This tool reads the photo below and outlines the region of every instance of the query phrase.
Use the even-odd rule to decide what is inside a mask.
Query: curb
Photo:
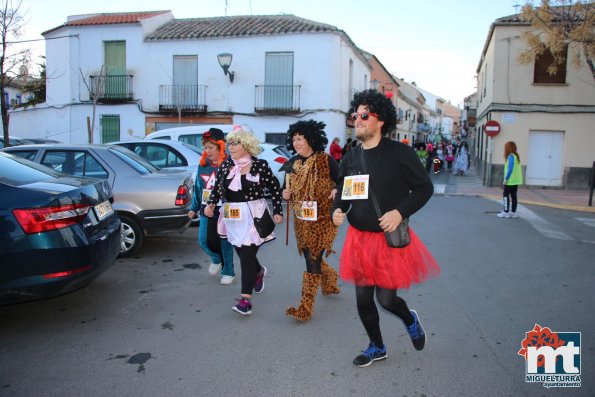
[[[570,211],[584,212],[595,213],[595,207],[581,206],[560,204],[543,202],[533,201],[530,200],[518,199],[519,204],[533,205],[557,209],[569,210]],[[476,193],[444,193],[442,194],[437,194],[435,195],[450,196],[476,197],[500,201],[503,197],[499,195]]]

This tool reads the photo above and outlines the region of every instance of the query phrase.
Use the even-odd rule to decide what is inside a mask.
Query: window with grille
[[[274,144],[281,145],[285,146],[287,137],[287,133],[265,133],[265,142],[268,143]]]
[[[101,124],[101,143],[107,143],[120,140],[120,115],[102,115],[100,120]]]
[[[555,63],[554,57],[549,49],[546,49],[545,52],[536,58],[534,68],[534,83],[541,84],[565,84],[567,56],[567,47],[562,52],[563,61],[557,65],[557,72],[553,75],[549,73],[548,68]]]

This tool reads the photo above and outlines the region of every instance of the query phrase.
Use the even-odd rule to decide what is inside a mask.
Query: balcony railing
[[[206,85],[160,85],[159,104],[160,111],[179,111],[187,113],[192,112],[207,112],[206,97]]]
[[[430,127],[428,124],[422,123],[418,123],[417,126],[417,132],[428,132],[430,131]]]
[[[133,99],[133,75],[90,75],[90,96],[92,99],[95,95],[100,102],[110,102],[127,101]]]
[[[295,113],[300,111],[300,85],[255,85],[255,112]]]

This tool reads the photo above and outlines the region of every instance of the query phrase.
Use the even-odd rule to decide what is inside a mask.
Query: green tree
[[[535,6],[529,2],[522,7],[521,20],[530,23],[530,28],[521,34],[528,45],[527,49],[519,54],[518,61],[523,64],[532,62],[547,50],[551,51],[554,61],[547,71],[552,75],[557,73],[559,65],[565,62],[567,54],[570,56],[574,65],[580,66],[585,62],[588,66],[595,81],[595,69],[593,59],[595,55],[595,4],[591,1],[553,0],[541,0],[540,6]]]

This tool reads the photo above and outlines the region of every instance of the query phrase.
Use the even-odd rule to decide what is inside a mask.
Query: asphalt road
[[[412,226],[429,247],[443,269],[440,277],[400,293],[418,312],[430,339],[422,352],[415,351],[400,321],[381,311],[381,327],[390,358],[366,368],[353,367],[352,360],[368,344],[366,334],[357,316],[353,286],[344,284],[342,294],[326,298],[318,294],[314,319],[303,325],[283,315],[286,307],[298,303],[304,265],[291,238],[286,248],[284,226],[278,228],[279,239],[263,247],[258,258],[270,269],[264,292],[254,298],[254,313],[244,318],[231,310],[240,289],[239,280],[225,287],[207,273],[208,261],[195,242],[196,227],[181,235],[149,241],[136,258],[118,260],[114,266],[86,288],[54,299],[0,307],[0,396],[442,396],[595,396],[594,298],[595,214],[522,206],[520,219],[497,219],[500,203],[479,198],[436,196],[412,220]],[[536,323],[553,331],[582,332],[581,354],[582,386],[577,389],[547,389],[538,383],[525,383],[525,360],[517,354],[524,336]],[[334,246],[340,253],[345,231],[343,226]],[[339,256],[332,255],[329,262],[336,268]]]

